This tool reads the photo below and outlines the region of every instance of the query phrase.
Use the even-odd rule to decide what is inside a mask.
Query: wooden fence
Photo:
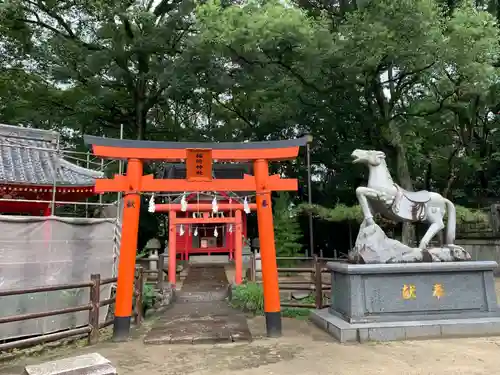
[[[115,283],[118,278],[113,278],[101,279],[100,274],[92,274],[90,280],[86,282],[71,284],[63,284],[29,288],[23,289],[0,290],[0,297],[54,291],[60,291],[84,288],[90,288],[90,296],[89,303],[83,305],[42,312],[29,313],[4,317],[0,317],[0,332],[1,330],[1,324],[6,323],[17,322],[83,311],[88,311],[89,315],[88,324],[82,327],[74,328],[62,331],[8,342],[0,344],[0,352],[12,349],[26,347],[73,337],[87,337],[89,344],[96,344],[99,340],[100,329],[113,324],[113,319],[109,319],[102,323],[99,323],[99,311],[101,307],[113,304],[115,301],[115,297],[103,300],[100,299],[100,286],[108,284]],[[144,277],[145,271],[141,266],[136,269],[135,291],[134,321],[136,325],[140,325],[142,321],[142,306]]]
[[[308,262],[312,261],[312,267],[278,267],[278,273],[298,274],[302,274],[306,273],[311,275],[310,280],[299,281],[291,280],[279,280],[279,285],[280,291],[307,291],[314,292],[315,298],[315,304],[299,303],[282,301],[281,305],[285,307],[312,308],[320,309],[330,305],[325,303],[324,292],[331,292],[331,285],[323,283],[322,275],[330,272],[325,266],[327,261],[343,261],[342,259],[326,258],[315,256],[313,257],[276,257],[277,261],[283,260],[290,261],[299,261]],[[252,254],[250,264],[250,281],[257,282],[256,259],[254,254]]]

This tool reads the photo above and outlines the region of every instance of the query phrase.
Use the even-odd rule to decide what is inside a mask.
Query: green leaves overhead
[[[363,183],[365,170],[351,166],[349,156],[354,148],[377,148],[386,152],[393,177],[406,188],[435,190],[468,206],[483,206],[500,193],[498,115],[500,108],[498,85],[499,37],[495,18],[498,2],[488,1],[488,13],[471,1],[401,0],[341,1],[338,7],[322,2],[247,1],[243,2],[217,1],[81,0],[6,0],[0,6],[0,119],[5,122],[34,124],[46,127],[70,127],[81,132],[116,136],[123,123],[126,138],[182,140],[258,140],[292,138],[307,132],[314,136],[312,160],[315,180],[312,194],[314,201],[329,207],[339,202],[350,206],[355,203],[354,187]],[[299,177],[304,186],[306,174],[303,161],[280,166],[280,172]]]

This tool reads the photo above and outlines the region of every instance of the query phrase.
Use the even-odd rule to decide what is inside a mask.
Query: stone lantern
[[[149,269],[152,270],[157,270],[158,266],[159,252],[159,250],[161,247],[160,241],[156,238],[151,238],[147,243],[145,247],[145,250],[149,253],[148,257],[149,261]]]

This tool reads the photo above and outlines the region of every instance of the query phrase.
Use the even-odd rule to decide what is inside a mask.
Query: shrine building
[[[60,134],[53,131],[0,124],[0,214],[9,214],[40,216],[48,216],[52,214],[51,209],[53,200],[56,206],[72,202],[78,202],[95,195],[95,179],[104,177],[103,173],[81,167],[68,161],[63,158],[64,153],[60,150]]]

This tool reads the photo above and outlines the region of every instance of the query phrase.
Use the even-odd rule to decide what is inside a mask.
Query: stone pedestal
[[[311,318],[314,322],[342,342],[355,341],[390,341],[394,340],[467,336],[500,335],[500,311],[497,304],[493,272],[497,267],[497,263],[492,261],[424,263],[361,265],[334,262],[327,265],[332,273],[332,289],[331,304],[329,308],[313,311]]]

